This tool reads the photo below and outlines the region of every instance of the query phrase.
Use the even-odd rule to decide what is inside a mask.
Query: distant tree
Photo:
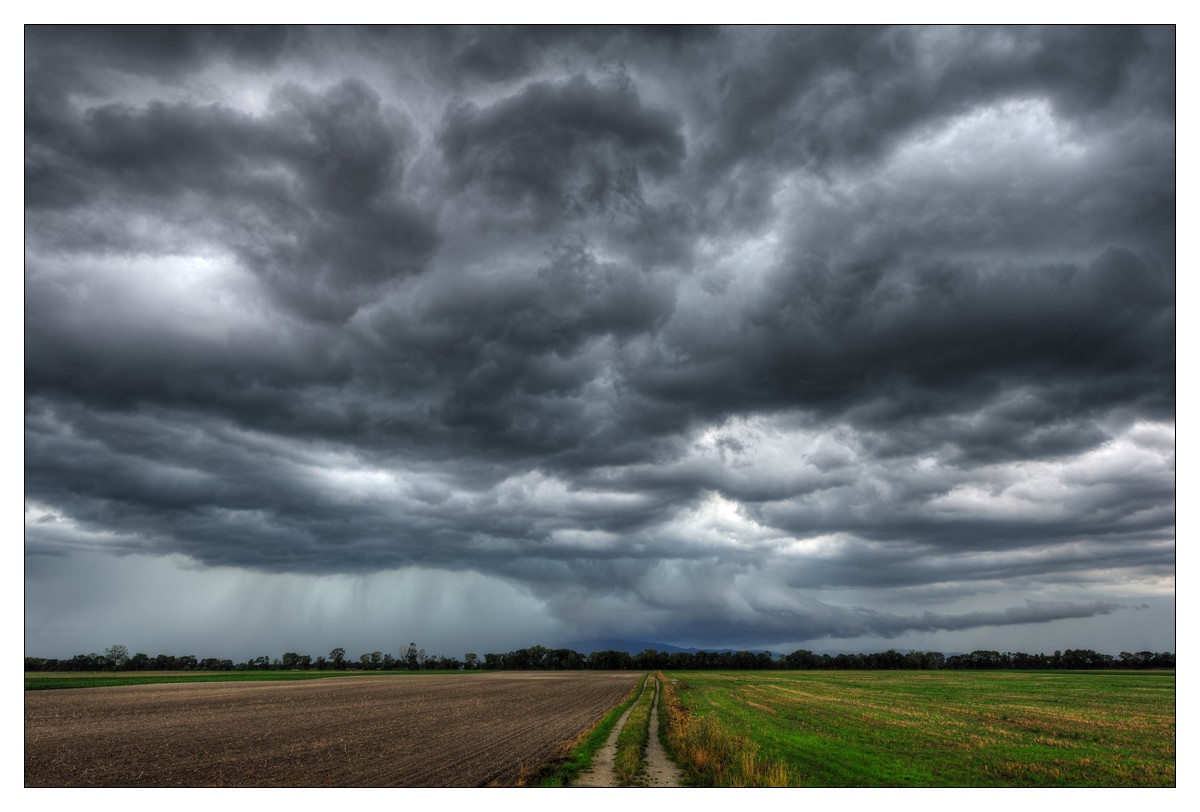
[[[464,666],[466,670],[476,670],[479,666],[479,658],[477,654],[469,652],[464,655]]]
[[[818,668],[819,658],[810,651],[801,649],[793,652],[784,658],[784,662],[787,668],[798,670],[805,670]]]
[[[865,667],[869,669],[888,670],[903,668],[905,664],[905,660],[903,655],[893,649],[883,652],[879,652],[865,655],[864,660]]]
[[[669,667],[673,669],[684,670],[692,669],[697,667],[695,655],[691,652],[683,651],[678,652],[672,652],[669,657],[668,662]]]
[[[588,662],[590,668],[605,670],[620,670],[629,669],[632,665],[632,657],[626,651],[607,650],[593,652],[590,656]]]
[[[748,651],[737,651],[733,656],[733,667],[739,669],[752,669],[755,665],[755,655]]]
[[[124,645],[116,644],[106,649],[105,656],[109,663],[111,668],[118,670],[122,669],[125,665],[129,658],[128,650]]]
[[[652,670],[664,667],[665,663],[665,656],[653,649],[644,649],[633,657],[633,664],[635,668],[648,670]]]
[[[971,667],[978,669],[996,669],[1001,668],[1005,665],[1005,661],[999,652],[990,650],[976,650],[971,653]]]
[[[573,670],[583,669],[586,659],[584,655],[571,649],[563,648],[550,650],[545,654],[545,667],[549,669],[562,670],[562,669]]]
[[[70,671],[82,671],[101,670],[107,667],[107,660],[101,655],[92,653],[86,654],[81,653],[74,656],[63,665],[63,670]]]
[[[329,654],[329,659],[335,669],[343,669],[345,664],[345,650],[340,647],[333,649]]]
[[[1174,669],[1176,666],[1175,654],[1171,652],[1162,652],[1154,654],[1148,665],[1154,668],[1165,668]]]

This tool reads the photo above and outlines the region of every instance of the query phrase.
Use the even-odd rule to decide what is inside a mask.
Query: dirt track
[[[636,702],[626,709],[615,724],[604,746],[595,754],[589,767],[580,774],[570,785],[576,787],[616,787],[620,785],[615,772],[615,762],[617,747],[617,739],[633,710]]]
[[[550,759],[627,694],[635,684],[638,674],[598,672],[351,677],[297,682],[177,684],[26,692],[25,697],[25,786],[468,786],[516,784],[524,772]]]
[[[646,761],[646,775],[647,787],[682,787],[683,776],[682,771],[667,755],[659,736],[660,720],[659,713],[661,693],[661,685],[656,676],[654,681],[655,693],[654,702],[650,721]]]
[[[647,681],[644,690],[653,692],[653,702],[650,715],[648,737],[645,755],[644,772],[636,785],[650,787],[682,787],[683,773],[668,756],[659,738],[659,697],[661,690],[658,679],[653,677]],[[617,740],[633,709],[632,705],[622,715],[613,729],[604,747],[597,752],[590,766],[570,784],[574,787],[621,787],[615,768]]]

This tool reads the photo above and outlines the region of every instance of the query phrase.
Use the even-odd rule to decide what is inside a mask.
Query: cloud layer
[[[1173,595],[1175,350],[1175,41],[1173,28],[325,29],[150,29],[30,27],[26,30],[25,471],[27,557],[180,555],[202,567],[340,579],[416,567],[509,583],[569,634],[657,636],[665,642],[748,645],[1031,624],[1124,612],[1139,595]]]

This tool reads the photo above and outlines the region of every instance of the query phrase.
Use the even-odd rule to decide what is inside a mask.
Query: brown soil
[[[25,697],[25,786],[337,786],[388,787],[513,785],[551,759],[627,694],[638,674],[594,672],[349,677],[299,682],[167,684],[26,692]]]

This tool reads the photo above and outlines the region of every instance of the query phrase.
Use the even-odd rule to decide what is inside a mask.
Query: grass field
[[[895,786],[1128,787],[1175,785],[1175,672],[668,672],[691,739],[675,741],[676,755],[696,785]]]
[[[439,674],[456,674],[462,672],[430,670],[414,671],[392,671],[227,671],[199,672],[185,671],[116,673],[112,672],[25,672],[25,690],[68,689],[168,683],[264,681],[270,682],[303,680],[353,676]]]

